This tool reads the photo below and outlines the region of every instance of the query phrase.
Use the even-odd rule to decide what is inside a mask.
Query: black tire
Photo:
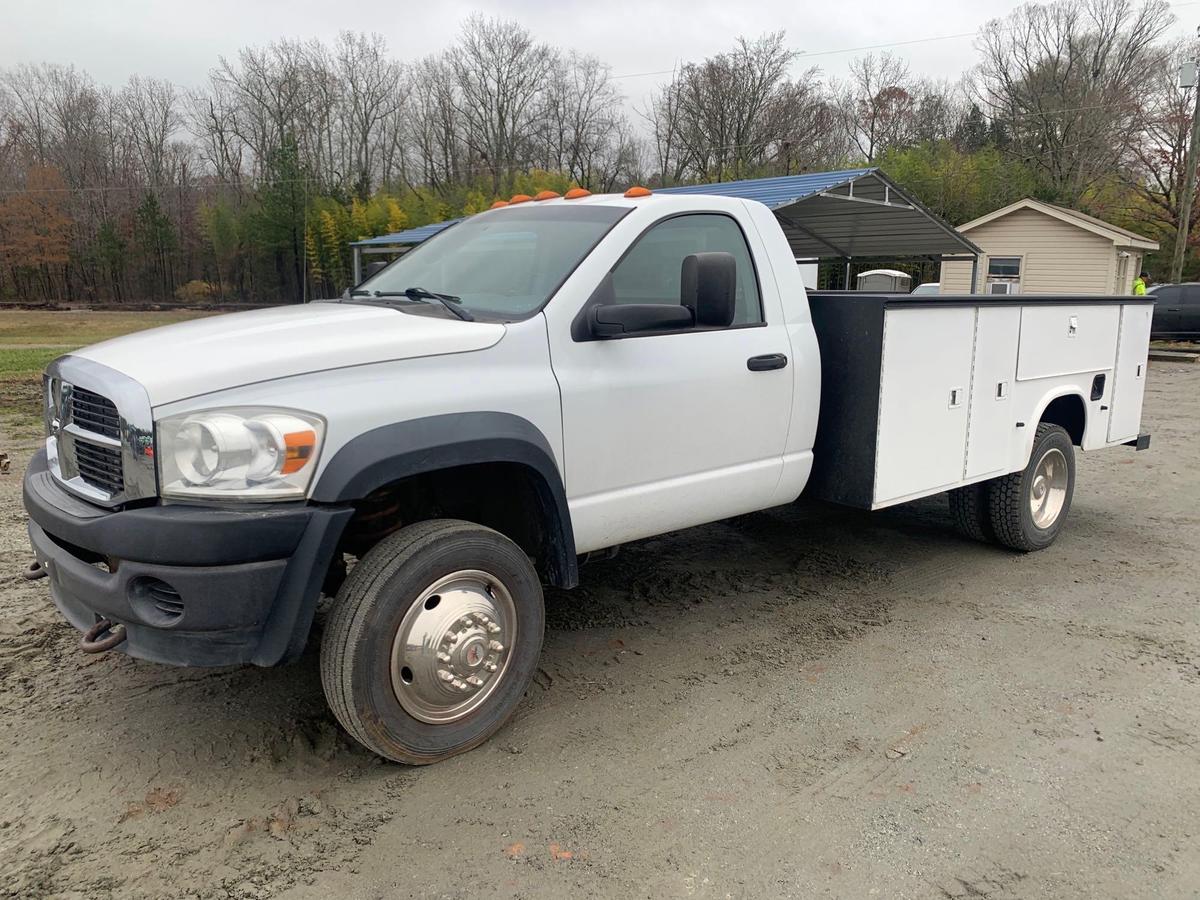
[[[988,503],[988,492],[990,481],[985,481],[959,488],[948,492],[948,500],[951,517],[957,530],[966,537],[981,542],[991,542],[994,537],[991,524]]]
[[[542,645],[545,618],[541,586],[536,571],[523,551],[503,534],[469,522],[442,519],[416,523],[389,536],[364,555],[340,588],[326,622],[321,649],[321,678],[326,698],[337,720],[354,739],[378,755],[397,762],[416,765],[433,763],[474,748],[495,733],[516,710],[534,673]],[[518,625],[503,678],[483,703],[454,722],[432,724],[410,714],[399,701],[392,677],[392,644],[406,615],[430,584],[461,570],[477,570],[496,580],[512,599]]]
[[[1069,435],[1061,426],[1041,422],[1037,428],[1029,461],[1023,470],[993,480],[988,491],[989,520],[996,540],[1003,545],[1018,551],[1029,552],[1046,548],[1055,540],[1065,521],[1070,509],[1075,481],[1075,463],[1074,448]],[[1060,452],[1065,462],[1065,498],[1053,521],[1039,525],[1035,520],[1030,504],[1037,470],[1044,457],[1054,451]]]

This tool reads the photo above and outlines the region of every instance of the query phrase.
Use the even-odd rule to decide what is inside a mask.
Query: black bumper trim
[[[67,494],[62,507],[54,505],[55,495],[39,482],[45,456],[32,462],[24,480],[30,539],[38,561],[47,567],[52,598],[66,619],[82,632],[104,617],[125,625],[128,637],[117,650],[136,657],[173,665],[216,666],[248,663],[270,666],[296,658],[305,646],[323,581],[352,510],[346,506],[295,506],[286,511],[209,509],[173,506],[117,511],[76,508],[79,501]],[[163,582],[178,595],[171,599],[182,611],[168,615],[139,593],[150,581]]]
[[[271,505],[265,504],[238,509],[177,505],[143,507],[114,512],[86,504],[57,485],[48,471],[45,452],[40,450],[31,460],[23,484],[24,504],[31,518],[57,539],[102,555],[148,563],[202,566],[262,561],[286,557],[297,547],[310,521],[312,508],[303,504]]]

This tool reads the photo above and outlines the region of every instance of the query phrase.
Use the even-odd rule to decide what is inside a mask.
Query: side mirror
[[[732,254],[725,252],[704,252],[689,255],[683,259],[681,270],[681,304],[692,311],[696,325],[703,327],[727,327],[732,324],[735,313],[736,275],[736,261]]]

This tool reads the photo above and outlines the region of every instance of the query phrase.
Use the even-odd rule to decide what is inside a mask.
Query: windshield
[[[371,302],[378,296],[402,297],[414,287],[452,297],[473,315],[503,319],[519,319],[538,311],[613,225],[628,212],[627,208],[604,206],[531,205],[527,207],[502,209],[473,216],[440,232],[355,288],[353,299]]]

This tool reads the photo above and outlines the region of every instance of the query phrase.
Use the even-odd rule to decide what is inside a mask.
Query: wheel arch
[[[340,448],[323,468],[310,499],[318,503],[342,503],[362,501],[374,493],[418,476],[452,475],[458,472],[523,474],[535,497],[544,552],[540,564],[545,581],[557,587],[574,587],[578,582],[578,567],[569,509],[560,472],[546,435],[525,418],[502,412],[474,412],[433,416],[382,426],[357,436]],[[514,487],[506,479],[505,490]]]
[[[1088,420],[1087,404],[1081,391],[1075,386],[1064,386],[1048,393],[1039,403],[1037,415],[1027,428],[1026,443],[1026,458],[1032,450],[1037,425],[1043,423],[1057,424],[1065,429],[1075,446],[1082,447],[1087,432]]]

